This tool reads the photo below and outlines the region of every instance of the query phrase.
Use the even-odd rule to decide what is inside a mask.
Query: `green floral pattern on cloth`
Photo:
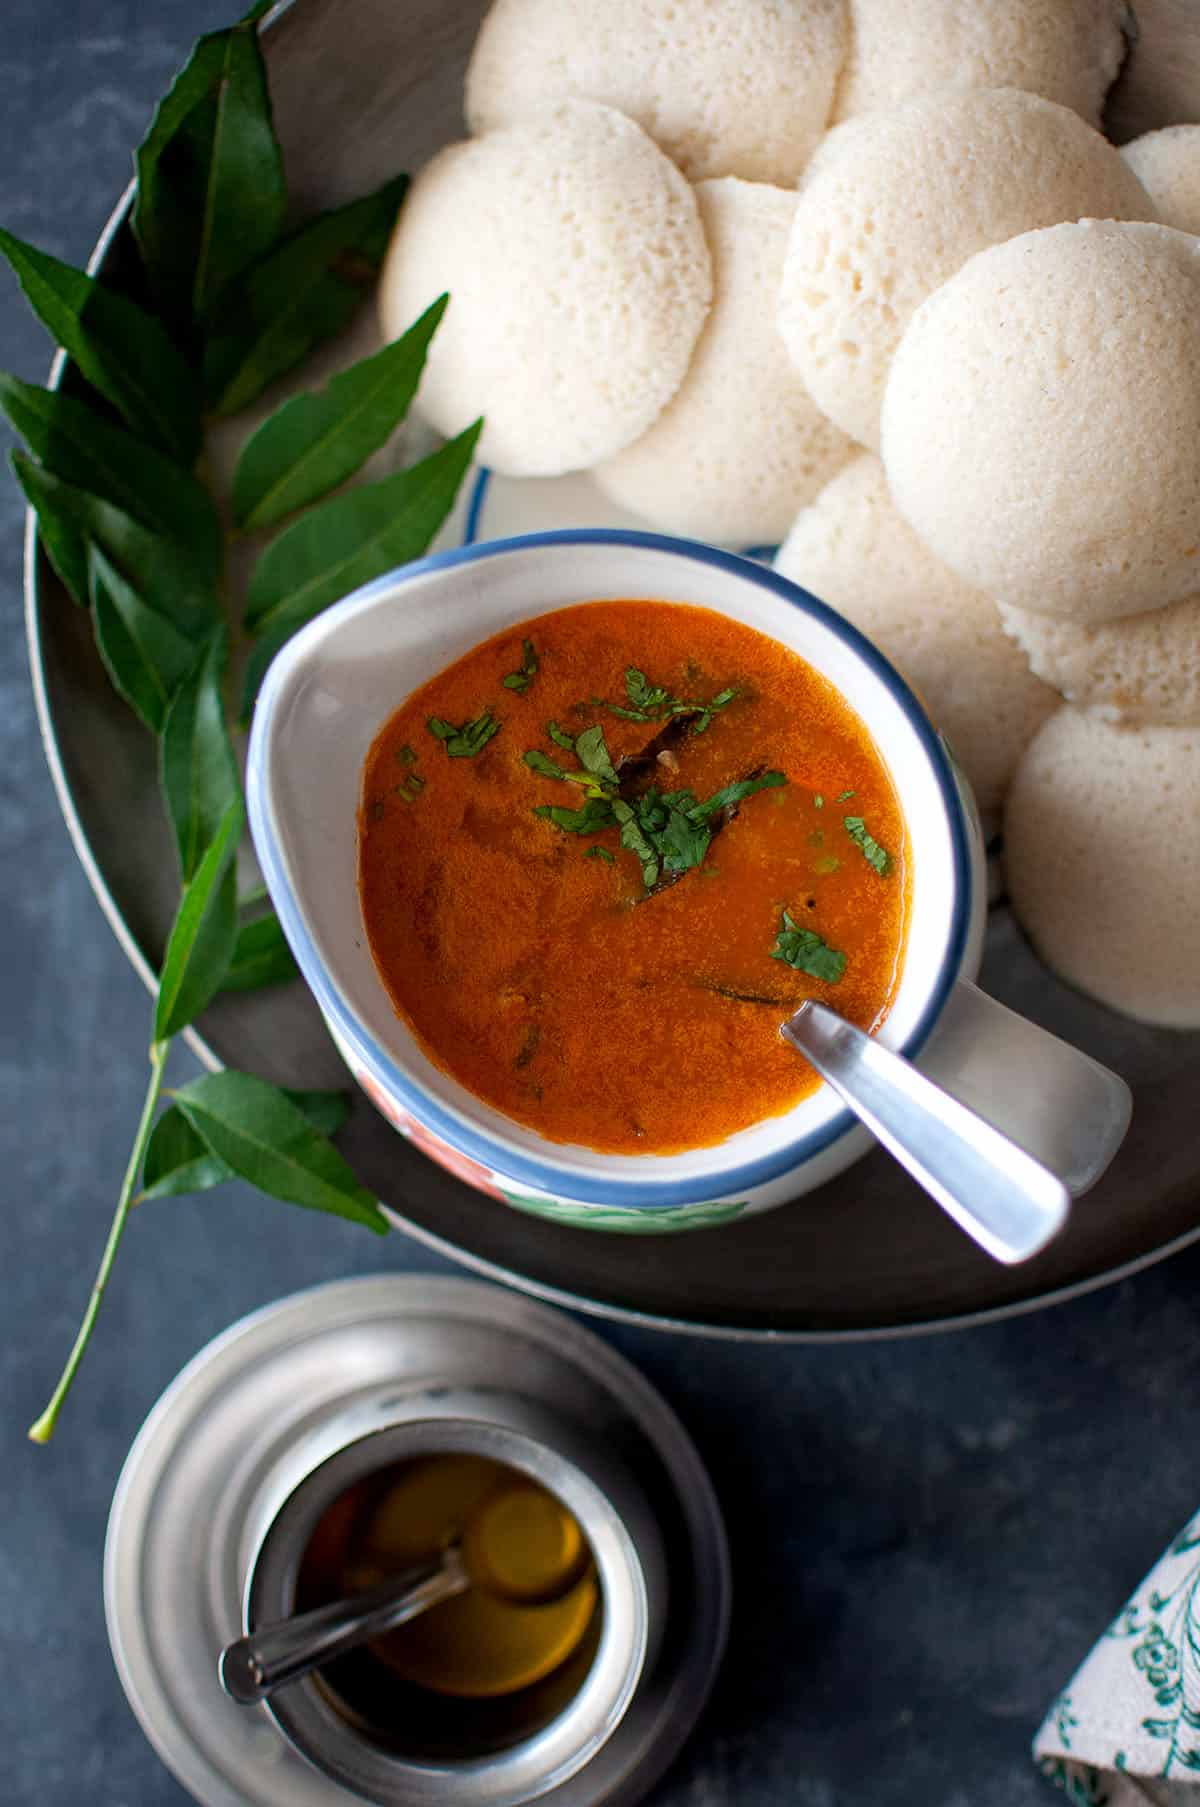
[[[1045,1777],[1083,1807],[1181,1807],[1186,1803],[1200,1807],[1200,1513],[1177,1536],[1086,1659],[1064,1693],[1052,1704],[1034,1743],[1035,1756]]]
[[[670,1209],[649,1208],[641,1210],[578,1204],[503,1190],[503,1196],[510,1205],[533,1214],[579,1228],[628,1234],[656,1234],[711,1227],[732,1221],[745,1211],[747,1202],[704,1203]]]

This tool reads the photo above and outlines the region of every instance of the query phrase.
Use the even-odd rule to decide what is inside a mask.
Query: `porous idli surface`
[[[881,398],[890,363],[905,328],[920,303],[979,250],[1037,228],[1086,217],[1144,220],[1156,217],[1148,195],[1116,150],[1068,108],[1012,88],[923,96],[890,112],[852,120],[828,133],[808,167],[796,208],[780,294],[779,327],[796,365],[820,407],[857,441],[878,450]]]
[[[1128,724],[1200,725],[1200,593],[1161,609],[1107,622],[1083,624],[1001,605],[998,612],[1006,632],[1024,653],[1032,670],[1071,702],[1090,708],[1110,719]]]
[[[465,108],[472,132],[518,121],[537,105],[562,98],[585,98],[612,106],[637,121],[692,180],[724,175],[786,186],[793,184],[826,127],[846,46],[846,0],[495,0],[482,25],[467,72]]]
[[[1005,812],[1005,860],[1010,896],[1019,919],[1040,956],[1065,980],[1107,1005],[1142,1022],[1177,1028],[1200,1027],[1200,937],[1196,932],[1196,900],[1200,892],[1200,730],[1177,725],[1126,729],[1066,704],[1045,723],[1017,765]]]
[[[994,599],[1036,612],[1091,622],[1165,606],[1200,588],[1200,240],[1157,224],[1086,221],[1028,233],[977,254],[919,306],[897,348],[884,393],[880,442],[889,485],[899,508],[938,557]]]
[[[1155,216],[1161,223],[1195,235],[1200,233],[1200,125],[1185,124],[1168,127],[1145,134],[1123,146],[1120,154],[1148,194],[1154,206]]]
[[[451,301],[430,349],[415,408],[439,431],[450,436],[484,415],[478,457],[506,475],[554,476],[607,458],[644,433],[681,383],[710,304],[711,262],[693,189],[639,126],[614,110],[574,101],[439,152],[416,178],[404,202],[381,274],[378,303],[385,337],[394,340],[445,290]]]
[[[944,732],[975,791],[982,811],[999,807],[1016,762],[1038,727],[1059,703],[1058,695],[1032,673],[1020,649],[1005,636],[991,599],[967,585],[928,551],[893,505],[878,457],[860,453],[828,484],[812,505],[801,512],[777,555],[774,568],[832,606],[879,647],[917,692],[936,725]]]
[[[1128,15],[1124,0],[849,0],[849,52],[833,106],[835,122],[895,106],[914,95],[932,90],[1012,86],[1061,102],[1098,127],[1106,93],[1118,73],[1125,54],[1124,23]]]
[[[650,430],[631,446],[595,469],[595,481],[608,497],[666,531],[742,546],[779,542],[800,505],[812,498],[854,451],[850,441],[821,413],[789,360],[775,326],[771,302],[778,286],[796,193],[724,177],[698,184],[696,194],[713,262],[713,304],[682,385]]]

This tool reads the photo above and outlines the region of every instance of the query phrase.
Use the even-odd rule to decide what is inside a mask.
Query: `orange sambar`
[[[859,719],[826,680],[786,647],[717,612],[663,601],[603,601],[563,608],[489,639],[416,691],[382,727],[365,761],[359,820],[359,892],[370,949],[394,1005],[432,1061],[488,1104],[551,1140],[617,1153],[668,1153],[717,1143],[758,1120],[785,1112],[818,1084],[816,1075],[779,1036],[779,1025],[806,997],[824,998],[855,1023],[873,1029],[887,1014],[899,976],[908,908],[905,825],[890,776]],[[738,780],[764,786],[705,819],[704,803]]]

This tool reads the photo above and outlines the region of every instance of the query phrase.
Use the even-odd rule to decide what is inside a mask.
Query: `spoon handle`
[[[225,1647],[217,1669],[224,1691],[241,1704],[257,1704],[278,1688],[343,1653],[402,1624],[436,1604],[465,1590],[470,1581],[457,1549],[452,1547],[437,1557],[412,1567],[379,1588],[258,1629]]]
[[[1055,1235],[1066,1219],[1071,1196],[1060,1180],[1025,1151],[890,1050],[822,1004],[809,1001],[782,1028],[782,1035],[797,1048],[909,1173],[960,1226],[995,1259],[1010,1264],[1029,1259]]]

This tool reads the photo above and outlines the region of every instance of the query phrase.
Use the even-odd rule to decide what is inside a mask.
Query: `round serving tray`
[[[446,1255],[549,1300],[614,1317],[716,1335],[804,1340],[891,1335],[950,1326],[1029,1309],[1118,1278],[1200,1237],[1200,1139],[1193,1124],[1200,1091],[1200,1035],[1153,1030],[1125,1021],[1060,984],[1039,964],[1002,904],[992,910],[982,982],[994,995],[1110,1064],[1128,1080],[1136,1094],[1132,1130],[1103,1183],[1077,1204],[1066,1232],[1032,1264],[1008,1270],[989,1261],[881,1154],[874,1154],[824,1189],[773,1212],[722,1227],[650,1236],[603,1233],[534,1218],[486,1197],[434,1166],[362,1100],[341,1142],[348,1157],[403,1228]],[[313,207],[345,200],[403,167],[413,168],[458,132],[462,71],[483,4],[417,0],[398,14],[391,0],[297,0],[267,34],[275,106],[293,193]],[[154,743],[109,686],[84,613],[70,605],[29,533],[25,594],[33,680],[48,759],[75,846],[118,939],[149,986],[177,900],[174,858],[157,791]],[[286,1085],[312,1087],[346,1082],[312,998],[299,986],[218,1000],[191,1041],[203,1061],[244,1066]],[[1109,109],[1115,137],[1200,115],[1200,17],[1192,0],[1138,0],[1139,35]],[[107,253],[125,217],[122,200],[97,248],[96,261]]]

